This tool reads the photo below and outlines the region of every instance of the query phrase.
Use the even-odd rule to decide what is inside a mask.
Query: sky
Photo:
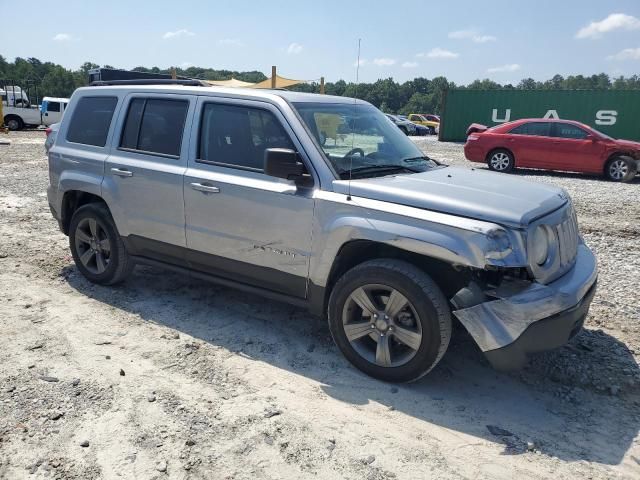
[[[501,83],[516,83],[523,78],[546,80],[555,75],[607,73],[612,76],[640,74],[640,0],[539,0],[531,2],[501,0],[467,1],[460,0],[395,2],[376,0],[269,1],[113,0],[106,2],[79,0],[57,0],[53,9],[50,2],[32,0],[23,4],[14,0],[0,0],[0,12],[15,11],[16,6],[34,21],[3,21],[0,30],[0,54],[11,61],[16,57],[34,57],[75,69],[86,61],[129,69],[138,66],[196,66],[243,71],[258,70],[270,75],[272,65],[277,65],[279,75],[304,80],[317,80],[323,75],[327,81],[355,81],[358,38],[361,42],[359,80],[368,82],[390,77],[398,81],[443,75],[459,84],[466,84],[478,78],[488,78]]]

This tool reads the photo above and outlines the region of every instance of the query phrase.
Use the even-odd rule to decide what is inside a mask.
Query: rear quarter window
[[[102,147],[106,145],[107,136],[118,100],[117,97],[100,96],[98,97],[82,97],[78,102],[73,112],[68,129],[66,138],[69,142]]]

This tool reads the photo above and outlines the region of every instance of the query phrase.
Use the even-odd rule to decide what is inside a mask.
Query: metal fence
[[[478,123],[490,126],[523,118],[559,118],[579,121],[615,138],[634,140],[640,140],[640,90],[462,90],[453,89],[448,91],[445,97],[439,135],[440,141],[466,141],[466,129],[472,123]]]
[[[24,80],[0,79],[0,99],[5,107],[19,107],[26,108],[32,105],[38,105],[41,100],[39,89],[39,82],[32,80]]]

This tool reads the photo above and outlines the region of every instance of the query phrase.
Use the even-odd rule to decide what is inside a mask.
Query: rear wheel
[[[440,361],[448,346],[451,334],[451,318],[446,299],[436,284],[425,272],[406,262],[392,259],[381,259],[366,262],[355,267],[341,277],[332,291],[329,302],[329,326],[334,340],[347,359],[356,367],[372,377],[389,382],[410,382],[418,379],[430,371]]]
[[[105,285],[110,285],[123,281],[133,268],[133,263],[127,252],[110,214],[106,206],[99,203],[92,203],[79,208],[72,217],[69,229],[69,239],[71,252],[78,270],[88,279],[92,282]]]
[[[634,178],[637,172],[637,167],[636,163],[632,158],[625,156],[618,156],[611,159],[605,166],[605,176],[610,180],[617,182],[629,182]]]
[[[503,149],[499,149],[493,151],[489,154],[487,162],[490,169],[499,172],[509,172],[513,170],[515,165],[515,161],[513,155],[510,151]]]
[[[5,124],[9,130],[14,131],[21,130],[24,126],[24,125],[22,121],[19,117],[13,116],[8,116],[6,117],[5,118]]]

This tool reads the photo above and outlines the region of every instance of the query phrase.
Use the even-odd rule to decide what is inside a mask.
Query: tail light
[[[49,127],[48,126],[45,130],[46,136],[48,137],[52,131],[53,130]]]
[[[479,136],[477,135],[472,134],[467,137],[467,141],[474,141],[479,139]]]

